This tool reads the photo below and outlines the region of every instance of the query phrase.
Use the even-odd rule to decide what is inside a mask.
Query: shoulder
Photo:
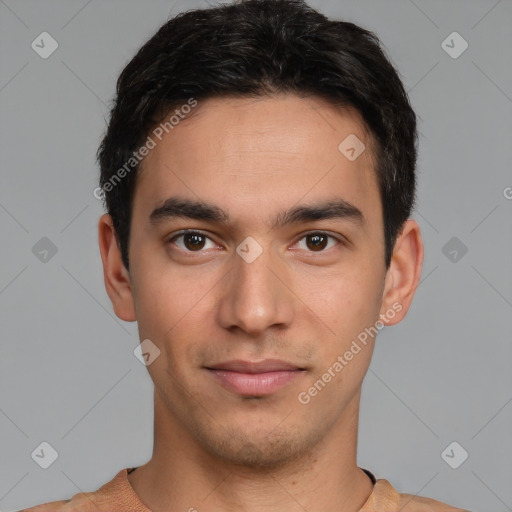
[[[468,510],[452,506],[442,502],[429,498],[404,493],[400,494],[399,509],[402,512],[470,512]]]
[[[127,469],[121,469],[113,479],[105,484],[96,491],[76,494],[70,499],[58,501],[54,501],[18,511],[19,512],[96,512],[111,511],[115,505],[121,505],[124,512],[148,512],[148,510],[138,499],[130,485],[127,479]]]
[[[86,498],[87,494],[81,493],[73,496],[72,499],[56,501],[43,504],[18,511],[21,512],[84,512],[89,509],[85,507],[90,507],[91,501]]]
[[[388,480],[380,479],[375,483],[373,492],[369,499],[360,512],[395,512],[399,510],[401,512],[470,512],[468,511],[430,498],[404,493],[400,493],[395,490]]]

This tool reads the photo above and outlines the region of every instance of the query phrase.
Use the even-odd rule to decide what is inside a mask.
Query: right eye
[[[175,245],[185,252],[199,252],[204,249],[205,244],[208,239],[214,246],[209,248],[214,248],[216,245],[212,240],[203,233],[198,231],[190,230],[185,230],[173,236],[168,242]],[[175,242],[181,238],[181,243]]]

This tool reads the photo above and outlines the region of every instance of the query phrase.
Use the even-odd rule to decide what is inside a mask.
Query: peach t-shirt
[[[128,480],[127,475],[136,468],[124,468],[113,479],[94,492],[76,494],[70,500],[47,503],[24,510],[19,512],[152,512],[140,500]],[[407,494],[399,494],[386,479],[376,479],[369,471],[365,470],[374,484],[374,490],[359,512],[469,512],[442,503],[438,501]]]

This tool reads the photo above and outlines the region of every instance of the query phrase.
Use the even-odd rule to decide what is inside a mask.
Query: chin
[[[249,428],[226,428],[218,427],[222,430],[214,432],[211,428],[205,432],[198,432],[198,440],[205,450],[215,457],[219,458],[232,465],[243,466],[249,469],[266,471],[283,467],[304,457],[315,445],[321,439],[321,435],[301,431],[273,429],[268,432],[256,432]]]

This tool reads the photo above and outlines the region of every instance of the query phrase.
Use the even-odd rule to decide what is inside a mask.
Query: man
[[[138,468],[124,469],[98,491],[29,509],[33,511],[217,512],[222,511],[396,512],[461,511],[434,500],[397,492],[390,483],[357,466],[357,434],[361,386],[371,359],[377,332],[404,319],[420,279],[424,251],[419,226],[410,217],[415,198],[416,118],[396,72],[382,51],[375,35],[350,23],[331,21],[299,0],[252,0],[183,14],[169,21],[145,44],[120,75],[108,130],[99,151],[102,187],[108,212],[99,221],[99,239],[106,288],[118,318],[138,322],[141,350],[156,391],[153,458]]]

